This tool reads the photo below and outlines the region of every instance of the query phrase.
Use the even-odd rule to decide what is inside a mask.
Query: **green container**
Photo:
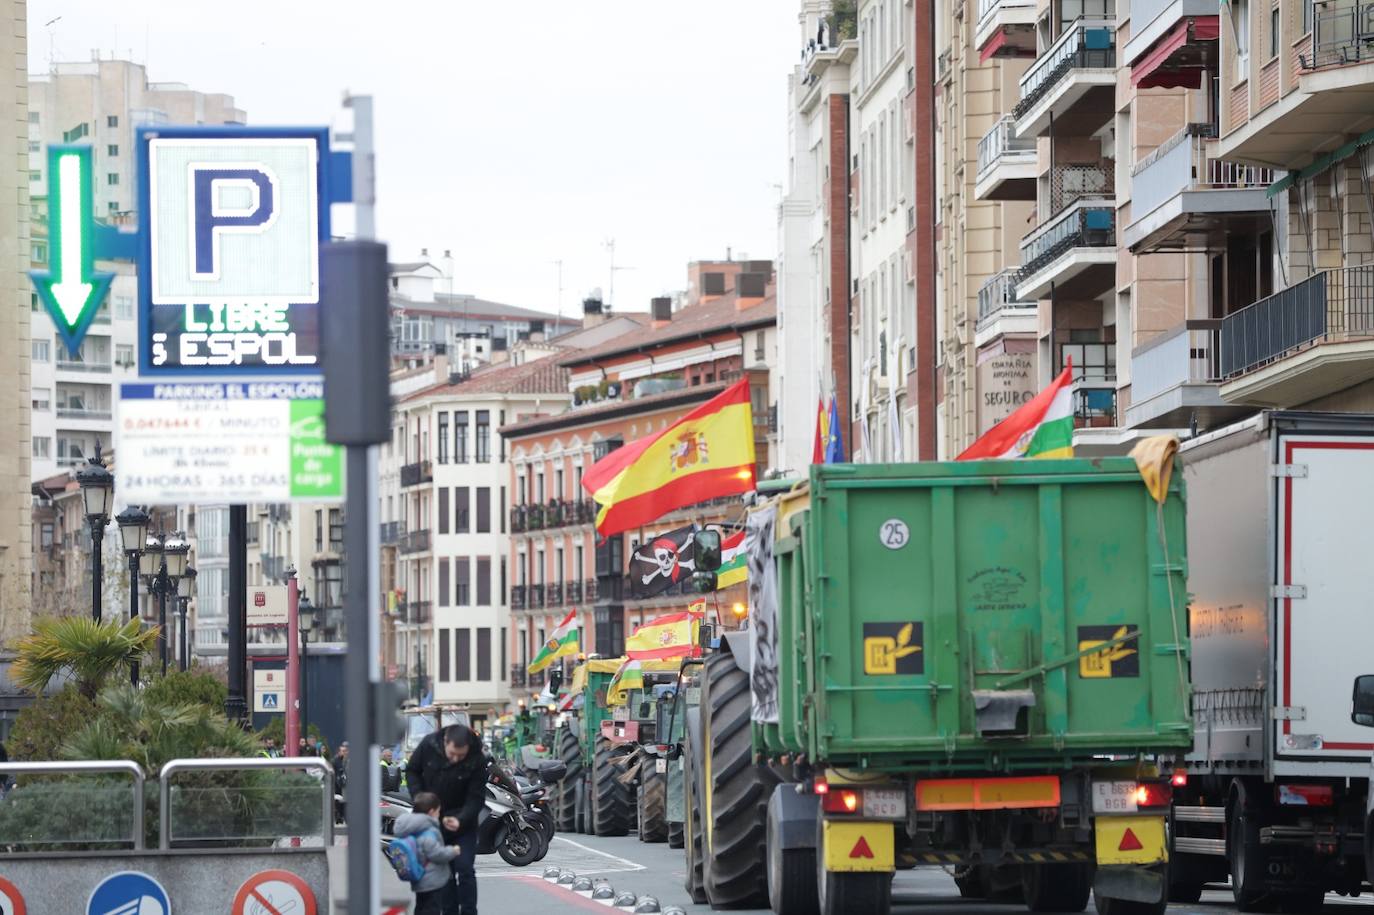
[[[1191,747],[1186,626],[1185,506],[1181,473],[1174,473],[1164,506],[1154,502],[1130,458],[812,467],[809,505],[784,502],[775,550],[778,573],[779,723],[759,729],[765,750],[798,754],[834,766],[938,773],[1023,771],[1073,767],[1106,756],[1152,754]]]

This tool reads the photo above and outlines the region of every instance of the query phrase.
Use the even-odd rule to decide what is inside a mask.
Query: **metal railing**
[[[512,533],[524,533],[527,527],[526,509],[524,505],[513,505],[510,510],[510,524]]]
[[[1335,4],[1330,3],[1318,4],[1313,23],[1313,49],[1311,57],[1302,54],[1300,62],[1303,69],[1311,70],[1328,66],[1356,63],[1374,58],[1374,2]]]
[[[64,407],[59,405],[56,409],[57,418],[103,420],[111,420],[112,413],[110,409],[92,409]]]
[[[401,468],[400,479],[402,487],[408,487],[430,482],[433,478],[432,465],[431,461],[425,460],[405,465]]]
[[[1117,425],[1117,392],[1114,382],[1082,380],[1074,383],[1072,398],[1075,428],[1096,428],[1113,427]]]
[[[1321,341],[1351,337],[1374,336],[1374,264],[1324,271],[1241,309],[1223,319],[1221,331],[1221,377],[1233,378],[1275,361],[1302,347]]]
[[[1096,164],[1074,164],[1054,166],[1049,173],[1049,198],[1047,202],[1051,213],[1057,213],[1081,199],[1098,199],[1114,197],[1115,169],[1115,160],[1106,159]]]
[[[1217,381],[1219,374],[1219,339],[1222,320],[1192,319],[1134,349],[1131,358],[1131,398],[1134,405],[1183,384],[1203,384]]]
[[[1033,163],[1036,153],[1036,141],[1031,138],[1019,138],[1014,135],[1014,119],[1009,115],[1003,115],[994,125],[992,129],[980,139],[978,146],[977,161],[977,177],[980,179],[1001,161],[1002,157],[1015,154],[1029,157]]]
[[[1032,275],[1064,253],[1076,247],[1115,247],[1115,202],[1108,198],[1097,200],[1080,200],[1023,239],[1020,248],[1022,265],[1017,275],[1018,282]]]
[[[110,373],[113,365],[109,362],[70,361],[59,359],[56,362],[56,368],[63,371],[97,373]]]
[[[1215,124],[1190,123],[1138,162],[1132,169],[1132,209],[1137,221],[1180,193],[1188,190],[1262,188],[1270,186],[1275,177],[1271,169],[1242,165],[1211,157],[1208,151],[1208,141],[1217,137]]]
[[[545,605],[545,590],[542,584],[528,585],[529,607],[533,609],[543,608]]]
[[[1002,11],[1017,8],[1022,8],[1034,11],[1036,4],[1033,0],[979,0],[978,7],[978,24],[981,28],[982,20]]]
[[[0,781],[6,776],[33,774],[70,774],[83,775],[121,773],[132,776],[132,823],[130,840],[134,850],[142,850],[144,846],[144,792],[145,777],[142,769],[136,762],[125,760],[111,761],[63,761],[7,762],[0,764]],[[1,840],[0,844],[9,844]]]
[[[404,522],[398,521],[385,522],[380,525],[380,542],[382,546],[398,544],[405,535],[406,531]]]
[[[333,844],[334,815],[333,768],[326,760],[314,757],[284,757],[274,759],[264,758],[242,759],[180,759],[168,761],[159,772],[159,846],[161,850],[168,850],[172,844],[170,791],[172,776],[179,772],[194,771],[227,771],[260,770],[276,771],[313,770],[321,772],[322,814],[322,840],[325,847]]]
[[[582,582],[579,580],[574,580],[565,583],[564,588],[565,594],[564,596],[567,603],[572,604],[580,603],[582,600]]]
[[[978,322],[980,326],[1006,308],[1026,308],[1033,309],[1037,307],[1037,303],[1020,301],[1015,298],[1015,283],[1019,268],[1011,267],[993,275],[983,283],[978,292]]]
[[[597,600],[599,595],[599,591],[597,579],[593,578],[584,579],[583,586],[583,599],[588,602],[593,602]]]
[[[550,583],[545,586],[545,604],[549,607],[558,607],[563,605],[563,587],[561,583]]]
[[[406,619],[409,624],[418,625],[428,624],[431,620],[432,601],[427,600],[413,600],[406,603]]]
[[[1078,19],[1067,27],[1055,42],[1032,64],[1019,81],[1020,97],[1011,114],[1018,119],[1028,113],[1071,70],[1092,68],[1110,69],[1116,66],[1114,19]]]
[[[407,532],[399,541],[399,552],[403,554],[409,554],[421,552],[427,552],[430,548],[430,532],[428,528]]]
[[[511,587],[509,596],[510,606],[511,610],[522,610],[527,608],[527,588],[523,585],[516,585]]]

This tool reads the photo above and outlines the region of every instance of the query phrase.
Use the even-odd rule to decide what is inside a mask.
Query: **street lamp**
[[[166,675],[169,662],[169,652],[170,644],[167,634],[167,599],[177,597],[179,581],[187,567],[190,545],[181,532],[177,532],[163,542],[162,557],[158,589],[159,599],[159,622],[162,629],[160,643],[162,674]]]
[[[97,441],[94,454],[75,476],[81,490],[86,517],[90,527],[92,542],[92,615],[95,622],[101,622],[102,558],[102,547],[104,528],[108,521],[114,483],[113,477],[105,467],[101,458],[101,449]]]
[[[180,619],[179,636],[179,669],[184,672],[188,669],[189,651],[190,640],[188,634],[187,623],[188,605],[195,592],[195,581],[197,574],[195,568],[188,565],[178,580],[177,589],[179,601],[179,615]]]
[[[314,627],[317,610],[303,591],[299,596],[297,610],[301,647],[299,682],[301,702],[301,734],[308,737],[308,699],[307,695],[308,671],[308,658],[307,649],[310,639],[310,634]]]
[[[145,587],[145,592],[151,597],[157,594],[163,562],[162,558],[163,542],[162,536],[150,530],[145,537],[143,550],[139,562],[139,572]],[[160,645],[165,637],[165,633],[159,633],[159,639]]]
[[[145,543],[150,519],[146,512],[135,506],[129,506],[115,518],[120,530],[123,551],[127,558],[130,583],[130,620],[139,619],[138,597],[139,558]],[[131,665],[131,681],[133,686],[137,687],[139,679],[139,666],[136,659]]]

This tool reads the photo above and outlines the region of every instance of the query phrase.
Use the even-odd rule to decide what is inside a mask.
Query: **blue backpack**
[[[384,852],[385,856],[400,879],[412,883],[417,883],[423,877],[427,862],[419,850],[418,839],[422,836],[432,834],[439,838],[438,830],[431,828],[420,833],[390,839]]]

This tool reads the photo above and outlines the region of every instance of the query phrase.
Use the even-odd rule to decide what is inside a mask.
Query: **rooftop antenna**
[[[64,17],[61,14],[44,23],[44,27],[48,30],[49,42],[49,73],[56,73],[55,31],[52,27]]]
[[[637,268],[622,266],[618,268],[615,264],[615,254],[616,240],[612,237],[608,237],[603,244],[608,250],[610,262],[609,267],[609,279],[608,292],[605,304],[605,309],[608,313],[612,310],[614,299],[614,281],[616,272],[632,270]]]
[[[558,284],[557,289],[556,312],[553,337],[557,337],[559,333],[561,321],[562,299],[564,289],[563,282],[563,261],[559,259],[554,261],[557,267]]]

